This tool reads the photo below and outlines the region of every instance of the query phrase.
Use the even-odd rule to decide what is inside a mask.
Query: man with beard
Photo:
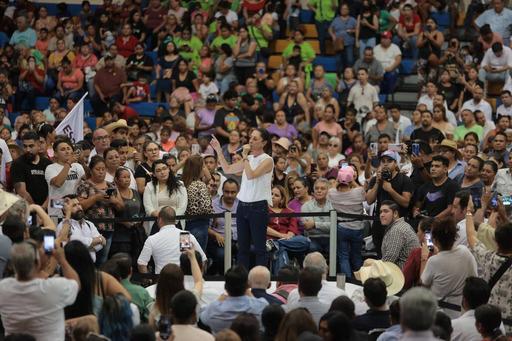
[[[96,252],[100,251],[106,244],[106,240],[98,231],[95,225],[91,222],[84,219],[85,215],[83,209],[75,195],[71,194],[64,197],[66,204],[64,207],[71,207],[71,209],[63,209],[64,213],[64,219],[57,227],[57,236],[62,229],[64,224],[69,224],[70,234],[70,240],[78,240],[88,247],[93,262],[96,262]]]
[[[427,110],[422,112],[421,121],[421,127],[413,131],[411,135],[411,140],[420,140],[425,142],[429,144],[437,144],[441,142],[444,138],[444,136],[442,132],[436,128],[432,127],[433,116],[430,111]]]
[[[47,206],[48,189],[48,185],[45,178],[45,173],[46,167],[53,163],[45,157],[40,157],[40,147],[39,136],[34,131],[29,131],[22,136],[22,140],[24,151],[23,155],[13,162],[11,169],[12,179],[16,193],[26,200],[29,204],[36,204],[45,207]]]

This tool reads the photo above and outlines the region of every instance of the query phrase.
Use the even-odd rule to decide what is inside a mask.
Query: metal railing
[[[332,277],[336,276],[336,261],[337,239],[337,231],[338,217],[341,217],[353,220],[373,220],[374,216],[340,213],[332,209],[330,212],[292,213],[269,213],[269,217],[293,217],[297,218],[312,217],[329,217],[330,223],[329,246],[329,276]],[[224,218],[224,268],[226,272],[232,265],[232,227],[233,213],[229,211],[221,213],[202,215],[181,215],[176,217],[176,221],[183,220],[187,220],[220,218]],[[107,218],[87,219],[94,223],[108,223],[131,222],[152,222],[156,221],[156,217],[142,217],[138,218]]]

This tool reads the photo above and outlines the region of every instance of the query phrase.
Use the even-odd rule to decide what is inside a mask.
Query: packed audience
[[[99,6],[83,0],[78,12],[65,3],[52,6],[23,0],[0,0],[0,333],[7,340],[382,340],[507,340],[512,330],[512,189],[512,11],[505,0],[478,1],[332,0],[195,0],[103,0]],[[61,123],[86,93],[83,141],[58,132]],[[332,245],[335,250],[335,264],[328,264]],[[336,267],[336,280],[328,275],[330,265]],[[47,109],[37,109],[46,97]],[[395,100],[406,92],[407,101]]]

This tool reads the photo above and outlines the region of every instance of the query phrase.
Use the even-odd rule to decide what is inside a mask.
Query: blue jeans
[[[310,245],[309,252],[319,252],[325,254],[329,253],[329,245],[330,247],[329,238],[327,237],[321,237],[317,238],[310,238],[311,242]]]
[[[206,249],[208,241],[208,233],[209,219],[195,219],[191,220],[187,220],[185,230],[189,231],[196,239],[204,252]]]
[[[318,38],[320,45],[320,50],[322,55],[326,55],[326,47],[325,42],[327,38],[328,34],[328,30],[330,26],[331,22],[329,21],[315,21],[315,25],[318,33]]]
[[[251,245],[253,246],[252,250],[255,256],[255,265],[267,266],[268,259],[266,249],[266,232],[269,219],[268,203],[264,200],[261,201],[248,203],[240,201],[238,205],[236,214],[238,239],[238,263],[247,269],[251,269],[250,257],[251,255]]]
[[[352,67],[354,63],[354,45],[345,45],[343,50],[339,52],[336,53],[336,65],[338,73],[343,74],[344,69],[347,67]]]
[[[288,252],[299,254],[302,254],[309,250],[310,244],[310,240],[306,237],[301,235],[297,235],[289,239],[275,240],[279,248],[274,256],[272,268],[274,274],[277,275],[278,271],[285,265],[289,264],[289,257]]]
[[[416,62],[419,58],[419,50],[416,44],[417,44],[417,37],[415,36],[410,36],[407,42],[408,47],[404,48],[403,44],[406,42],[397,35],[396,35],[392,38],[392,42],[399,46],[401,48],[402,52],[408,52],[411,54],[411,58]]]
[[[98,267],[104,263],[108,260],[110,250],[112,242],[112,238],[113,234],[112,232],[108,232],[102,231],[101,233],[106,240],[106,244],[101,250],[96,253],[96,266]]]
[[[209,267],[208,272],[209,275],[224,275],[225,270],[224,267],[224,259],[225,251],[224,246],[219,246],[215,238],[209,238],[205,252],[208,258],[212,260],[212,265]],[[237,245],[236,241],[232,241],[232,251],[234,256],[237,249]]]
[[[338,225],[338,247],[337,254],[341,272],[345,274],[347,278],[352,278],[352,272],[359,270],[363,263],[362,257],[363,231],[362,229],[358,230],[349,229]]]
[[[398,77],[398,72],[399,71],[395,70],[393,71],[384,73],[383,78],[380,85],[380,93],[383,94],[391,94],[393,93],[397,83]]]
[[[376,39],[374,36],[373,38],[365,39],[360,39],[359,42],[359,58],[362,58],[364,55],[364,51],[366,47],[370,47],[374,48],[376,45]]]

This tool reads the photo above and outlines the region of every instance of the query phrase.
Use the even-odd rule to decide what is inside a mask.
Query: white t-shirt
[[[396,45],[392,43],[388,48],[385,48],[380,44],[373,48],[375,59],[380,62],[383,68],[385,69],[391,66],[395,61],[396,57],[402,55],[400,48]]]
[[[508,107],[507,107],[503,104],[502,104],[497,108],[496,113],[496,115],[505,116],[512,116],[512,105]]]
[[[60,277],[55,277],[46,279],[36,279],[25,282],[18,281],[14,278],[6,278],[0,282],[0,312],[3,324],[7,334],[20,333],[26,333],[32,335],[39,341],[59,341],[65,339],[65,320],[63,308],[74,303],[79,289],[79,285],[76,281]]]
[[[76,189],[80,180],[85,174],[83,167],[78,163],[74,163],[72,164],[67,177],[64,183],[60,188],[52,185],[50,183],[53,178],[57,176],[64,167],[65,166],[55,163],[48,166],[45,171],[45,178],[48,184],[49,188],[49,192],[48,197],[50,200],[61,199],[67,195],[76,193]],[[48,208],[48,212],[50,216],[55,216],[62,217],[62,209],[58,208],[54,208],[50,201]]]
[[[503,45],[503,51],[501,56],[497,57],[491,48],[486,51],[483,58],[481,63],[481,67],[487,66],[499,68],[506,67],[504,66],[512,67],[512,50],[507,46]]]
[[[460,304],[462,299],[462,293],[466,278],[472,276],[477,276],[477,265],[475,259],[467,247],[459,245],[448,251],[441,251],[437,254],[429,258],[426,264],[425,269],[421,276],[421,282],[426,286],[430,288],[434,295],[439,299],[455,304]]]
[[[219,90],[217,86],[214,82],[210,82],[210,84],[209,85],[201,84],[199,88],[199,92],[201,96],[202,99],[206,100],[207,96],[211,94],[215,94],[215,95],[219,93]]]
[[[477,110],[479,110],[483,112],[487,121],[492,121],[492,108],[490,104],[486,101],[483,99],[478,103],[477,103],[473,101],[475,100],[471,99],[465,102],[464,101],[461,111],[465,109],[472,110],[470,111],[475,112]]]
[[[379,101],[378,93],[375,87],[368,83],[362,87],[358,81],[351,89],[349,93],[348,101],[354,104],[355,109],[358,110],[363,106],[367,106],[370,110],[373,109],[374,103],[378,103]]]
[[[6,179],[6,164],[13,161],[10,152],[6,143],[3,139],[0,138],[0,149],[2,149],[2,157],[0,165],[0,182],[1,182],[5,183]]]
[[[271,181],[272,183],[273,166],[271,171],[256,178],[252,179],[248,179],[245,170],[243,171],[240,190],[237,197],[240,201],[248,203],[266,200],[272,206]],[[264,153],[256,157],[249,155],[248,158],[251,169],[255,170],[264,160],[269,159],[273,161],[271,157],[268,154]]]
[[[233,22],[238,21],[238,16],[235,11],[229,10],[227,15],[224,16],[219,10],[215,15],[215,18],[219,18],[219,17],[223,16],[225,17],[228,24],[232,26]]]

